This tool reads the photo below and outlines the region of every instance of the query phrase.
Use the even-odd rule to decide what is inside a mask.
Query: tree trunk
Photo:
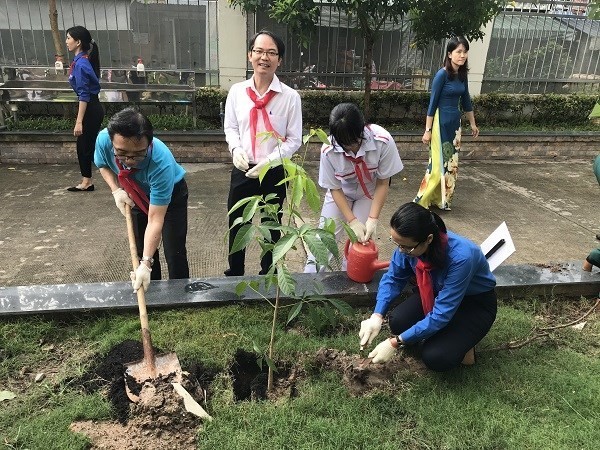
[[[49,12],[49,16],[51,29],[55,50],[55,54],[56,60],[64,61],[63,44],[63,40],[59,32],[58,23],[58,14],[56,6],[56,0],[48,0]]]
[[[268,370],[267,391],[271,394],[273,387],[273,370],[272,366],[273,362],[274,344],[275,333],[279,306],[280,294],[279,285],[276,289],[275,304],[273,310],[273,314],[271,334],[270,339],[268,350],[268,357],[271,363],[268,366]]]
[[[364,65],[363,69],[364,75],[364,90],[365,88],[364,97],[364,103],[363,112],[367,123],[370,123],[371,111],[370,101],[371,95],[371,84],[372,70],[373,52],[375,40],[372,36],[366,36],[365,39],[365,44]]]

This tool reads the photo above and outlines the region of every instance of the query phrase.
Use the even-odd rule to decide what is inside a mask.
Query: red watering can
[[[391,262],[387,261],[378,261],[378,250],[376,245],[373,240],[369,239],[365,244],[357,242],[353,244],[348,239],[345,245],[344,254],[347,261],[347,273],[350,279],[356,282],[363,283],[370,282],[374,277],[376,270],[387,268]]]

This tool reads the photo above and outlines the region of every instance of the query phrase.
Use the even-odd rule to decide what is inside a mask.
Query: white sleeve
[[[233,149],[237,147],[241,147],[241,138],[239,130],[239,123],[236,115],[235,106],[235,94],[236,88],[234,84],[231,88],[227,96],[225,107],[224,130],[229,151],[232,152]]]

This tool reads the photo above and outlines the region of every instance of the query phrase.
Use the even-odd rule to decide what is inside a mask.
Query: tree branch
[[[521,348],[530,343],[541,338],[550,336],[552,331],[563,328],[566,328],[580,323],[592,313],[600,306],[600,297],[591,308],[587,312],[577,319],[565,324],[541,328],[533,327],[529,333],[528,337],[521,340],[514,341],[510,341],[503,345],[497,347],[480,350],[480,352],[488,352],[502,350],[508,350]]]

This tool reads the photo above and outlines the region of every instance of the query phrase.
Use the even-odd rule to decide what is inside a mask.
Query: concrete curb
[[[0,317],[34,314],[55,314],[69,312],[128,310],[137,310],[137,301],[129,282],[21,286],[0,288]],[[579,261],[548,265],[502,265],[495,271],[499,299],[507,300],[535,296],[544,300],[560,296],[564,298],[598,297],[600,289],[600,273],[582,272]],[[241,281],[262,280],[260,276],[250,277],[239,277],[154,281],[146,295],[147,306],[166,309],[181,307],[204,306],[218,306],[240,302],[262,302],[261,296],[249,290],[238,296],[235,288]],[[364,284],[352,282],[343,271],[318,274],[293,274],[300,292],[311,292],[315,282],[321,284],[323,297],[341,299],[354,306],[372,306],[377,293],[378,283],[384,271],[379,271],[372,282]],[[273,297],[274,290],[264,294]],[[290,297],[284,297],[282,301],[291,301]]]

